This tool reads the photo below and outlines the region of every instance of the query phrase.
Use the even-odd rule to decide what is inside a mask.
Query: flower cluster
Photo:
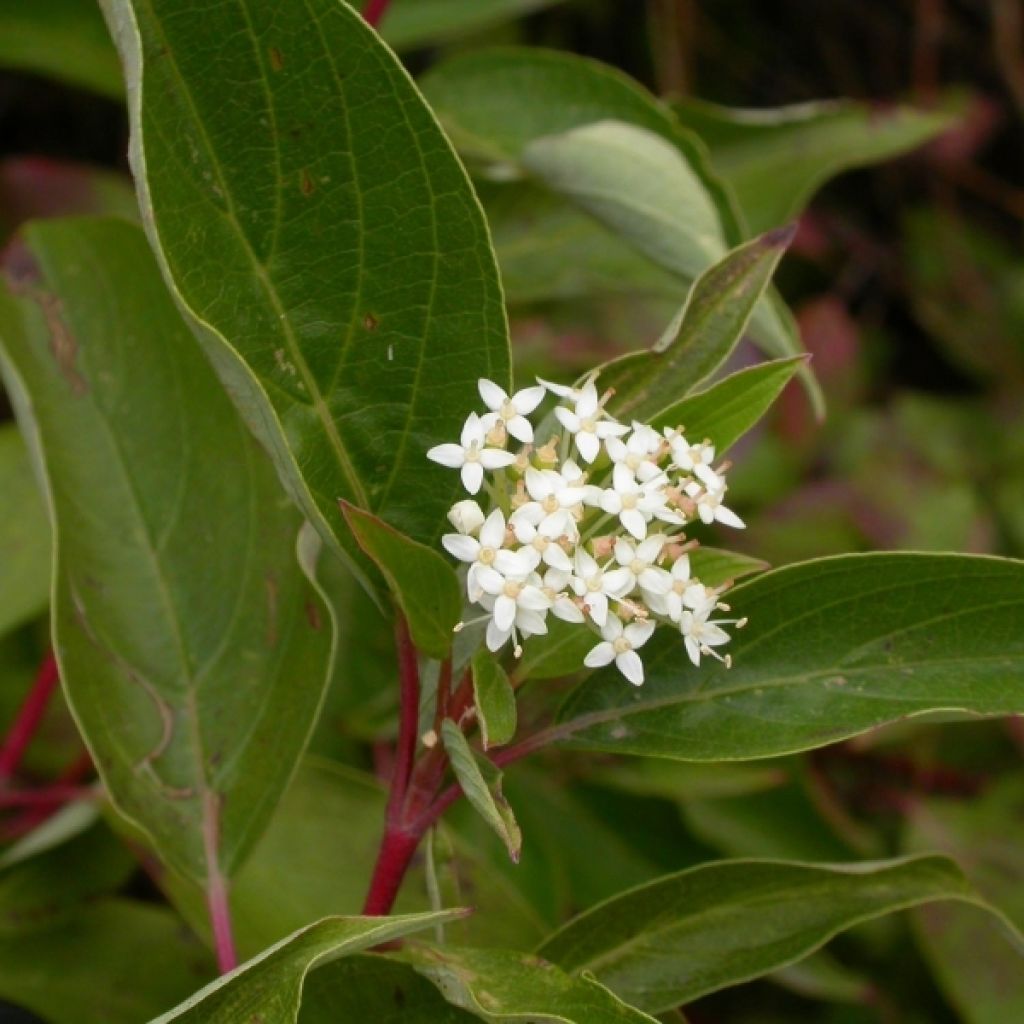
[[[446,551],[465,564],[468,599],[485,610],[487,647],[495,652],[511,639],[518,658],[522,639],[547,632],[547,615],[589,628],[600,637],[583,662],[591,668],[614,663],[631,684],[640,685],[645,677],[639,651],[661,623],[680,632],[690,660],[697,666],[703,654],[730,663],[717,649],[729,641],[724,625],[743,626],[743,620],[713,618],[716,611],[730,609],[719,600],[725,587],[709,588],[691,574],[690,553],[697,543],[687,540],[683,528],[696,520],[742,528],[744,524],[725,504],[727,464],[715,466],[715,447],[707,440],[692,444],[681,426],[660,431],[642,423],[621,424],[604,410],[611,393],[600,396],[593,376],[577,389],[542,381],[511,396],[490,380],[479,380],[479,392],[487,411],[468,415],[459,442],[432,447],[427,458],[458,471],[469,495],[487,494],[487,512],[474,497],[455,503],[448,516],[456,531],[441,538]],[[538,447],[530,419],[549,393],[557,397],[554,434]]]

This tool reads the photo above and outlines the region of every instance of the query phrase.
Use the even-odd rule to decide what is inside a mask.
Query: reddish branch
[[[44,716],[50,700],[59,682],[58,668],[54,655],[50,651],[41,664],[29,693],[25,700],[0,747],[0,785],[12,777]]]

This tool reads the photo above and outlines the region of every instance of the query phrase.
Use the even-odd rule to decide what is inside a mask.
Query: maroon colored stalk
[[[390,0],[367,0],[363,13],[364,20],[371,26],[376,28],[379,24],[390,4]]]
[[[40,666],[31,689],[0,747],[0,784],[10,779],[13,775],[43,718],[52,695],[59,682],[58,668],[53,653],[49,652]]]
[[[423,833],[412,828],[405,821],[405,802],[413,765],[418,729],[420,685],[417,655],[405,618],[399,613],[396,623],[396,636],[400,681],[400,703],[399,732],[385,823],[385,830],[363,912],[366,916],[381,916],[389,913],[402,880]]]

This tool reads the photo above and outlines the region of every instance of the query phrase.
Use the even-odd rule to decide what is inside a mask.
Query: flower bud
[[[485,516],[478,503],[470,498],[457,502],[448,513],[448,519],[457,531],[464,535],[475,534],[484,522]]]

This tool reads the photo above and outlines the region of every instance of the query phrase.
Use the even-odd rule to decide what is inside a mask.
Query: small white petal
[[[502,592],[496,599],[493,615],[495,624],[498,628],[503,631],[511,629],[515,621],[517,608],[515,600]]]
[[[501,547],[505,538],[505,522],[503,512],[499,509],[495,509],[488,516],[480,530],[480,544],[484,547],[497,549]]]
[[[546,394],[546,389],[542,384],[520,390],[514,395],[511,400],[516,412],[523,416],[529,416],[543,400]]]
[[[442,544],[448,552],[461,561],[470,562],[475,561],[480,549],[480,545],[476,539],[460,534],[444,534],[441,539]]]
[[[476,582],[485,593],[495,596],[502,593],[505,585],[506,581],[503,575],[491,567],[481,565],[477,567],[474,575]]]
[[[700,663],[700,651],[698,643],[691,636],[686,636],[684,640],[684,644],[688,655],[691,661],[695,666],[699,667]]]
[[[629,682],[636,686],[642,685],[644,681],[643,665],[640,656],[634,651],[630,650],[618,654],[615,659],[616,666]]]
[[[507,392],[495,383],[489,380],[482,378],[478,380],[478,390],[481,398],[490,410],[497,412],[508,398]]]
[[[605,593],[601,592],[587,594],[584,598],[585,607],[596,625],[603,627],[607,621],[608,617],[608,599]]]
[[[475,413],[471,413],[466,420],[461,433],[460,440],[463,448],[469,449],[475,442],[477,446],[482,446],[484,442],[486,430],[479,416]]]
[[[504,451],[499,449],[485,448],[479,452],[480,462],[485,469],[492,470],[506,467],[515,462],[516,456],[510,452]]]
[[[624,597],[633,586],[634,578],[629,568],[623,567],[605,573],[603,580],[603,588],[605,593],[614,598]]]
[[[667,538],[664,534],[654,534],[639,544],[636,550],[636,557],[644,562],[651,563],[655,561],[660,554],[666,542]]]
[[[519,608],[516,617],[516,627],[526,635],[544,635],[549,631],[543,613],[529,609]]]
[[[488,624],[486,632],[486,645],[490,651],[495,652],[501,648],[507,641],[511,634],[511,630],[502,630],[498,628],[493,619]]]
[[[621,496],[617,491],[609,489],[601,492],[600,506],[602,510],[609,514],[616,515],[620,513],[622,509]]]
[[[475,534],[484,521],[484,515],[478,503],[471,499],[465,499],[456,503],[448,513],[448,519],[459,533],[466,534]]]
[[[558,544],[550,544],[544,552],[543,559],[546,564],[560,570],[567,570],[571,569],[571,563],[567,554]]]
[[[635,537],[641,540],[646,536],[647,530],[647,522],[642,513],[637,508],[623,510],[620,515],[620,519],[624,527]]]
[[[466,462],[461,469],[461,477],[463,485],[469,494],[475,494],[479,492],[483,479],[483,466],[478,462]]]
[[[532,569],[535,565],[525,553],[526,549],[515,552],[507,549],[496,552],[493,567],[501,575],[507,578],[524,578]]]
[[[443,444],[431,448],[427,453],[427,458],[449,468],[461,468],[465,461],[465,451],[460,445],[452,444]]]
[[[642,646],[650,639],[654,632],[656,624],[651,620],[637,620],[625,627],[624,632],[625,637],[633,648],[638,648]]]
[[[553,394],[561,398],[569,397],[573,394],[574,390],[571,386],[562,385],[542,379],[538,377],[537,379],[540,385]]]
[[[580,430],[581,422],[579,416],[562,406],[555,407],[554,413],[559,422],[570,432],[574,434]]]
[[[609,642],[603,642],[598,644],[588,652],[584,660],[584,664],[588,667],[595,668],[602,667],[611,663],[615,655],[614,646]]]
[[[714,518],[725,525],[738,529],[745,529],[745,522],[731,510],[721,505],[714,512]]]
[[[598,438],[604,440],[610,437],[621,436],[629,432],[629,427],[611,420],[601,420],[595,426],[595,432]]]
[[[602,636],[605,640],[614,641],[620,637],[623,633],[623,625],[620,619],[615,615],[610,615],[601,629]]]
[[[551,611],[559,619],[572,623],[581,623],[585,621],[583,613],[575,603],[570,598],[565,595],[560,595],[553,604]]]
[[[700,504],[698,507],[698,514],[702,522],[709,525],[714,521],[715,515],[711,508],[706,504]]]
[[[549,609],[552,603],[551,599],[540,589],[534,586],[527,586],[522,589],[516,602],[520,608],[536,611],[540,611]]]
[[[595,434],[582,431],[576,434],[576,444],[579,452],[586,462],[593,463],[600,452],[600,442]]]
[[[668,571],[653,567],[649,567],[640,573],[638,580],[640,587],[647,593],[666,595],[672,586],[672,578]]]
[[[523,443],[532,443],[534,439],[534,433],[533,428],[529,421],[523,415],[517,415],[506,421],[506,429],[511,436]]]

